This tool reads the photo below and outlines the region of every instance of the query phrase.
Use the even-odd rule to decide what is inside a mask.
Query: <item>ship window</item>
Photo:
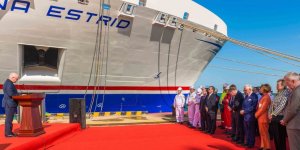
[[[24,48],[24,67],[30,66],[34,66],[38,64],[39,60],[38,59],[38,53],[35,47],[33,46],[25,45]]]
[[[139,0],[139,6],[146,6],[146,4],[147,0]]]
[[[174,16],[173,16],[169,18],[168,22],[168,26],[175,27],[177,27],[178,19]]]
[[[166,22],[166,19],[167,15],[163,14],[162,13],[159,19],[159,22],[164,23]]]
[[[37,49],[37,47],[28,45],[24,45],[24,67],[41,66],[46,66],[52,68],[57,69],[58,50],[57,48],[47,48],[46,50],[44,49]]]
[[[78,2],[79,4],[88,5],[89,1],[90,0],[78,0]]]
[[[50,48],[46,51],[45,56],[45,64],[49,67],[57,69],[58,52],[58,48]]]
[[[54,82],[60,82],[60,75],[62,71],[63,64],[64,58],[64,53],[65,49],[61,48],[51,47],[42,46],[26,45],[20,45],[21,53],[23,55],[22,60],[23,64],[21,72],[22,74],[20,81],[36,81],[43,82],[41,81],[49,82],[53,81]]]
[[[127,5],[126,12],[129,13],[131,12],[132,6],[133,5]]]
[[[216,23],[214,26],[214,30],[217,31],[218,27],[218,25]]]
[[[165,25],[168,19],[168,14],[167,14],[160,12],[159,12],[155,20],[155,22],[160,24]]]
[[[127,3],[123,3],[123,4],[120,10],[121,12],[127,15],[133,15],[134,7],[134,5],[132,4]]]
[[[183,20],[184,18],[184,20],[188,20],[189,16],[189,13],[188,12],[184,12]]]

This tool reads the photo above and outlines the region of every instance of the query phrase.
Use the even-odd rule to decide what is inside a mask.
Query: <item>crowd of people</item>
[[[250,85],[245,85],[243,89],[243,93],[239,91],[236,85],[223,84],[223,93],[218,97],[217,91],[214,86],[205,87],[201,87],[197,89],[190,87],[190,91],[186,99],[182,92],[182,88],[178,87],[177,94],[174,99],[174,106],[176,114],[176,119],[177,123],[184,124],[184,107],[187,106],[188,112],[188,125],[192,128],[198,129],[207,134],[214,134],[217,126],[217,113],[221,112],[221,122],[219,127],[225,130],[224,133],[235,142],[248,148],[253,148],[255,144],[255,137],[260,136],[260,149],[266,150],[271,149],[270,139],[274,139],[275,146],[277,150],[286,150],[286,137],[288,137],[289,148],[292,150],[300,150],[300,74],[293,72],[289,72],[283,77],[285,78],[277,80],[277,93],[273,96],[271,86],[268,84],[263,84],[259,87],[253,87]]]

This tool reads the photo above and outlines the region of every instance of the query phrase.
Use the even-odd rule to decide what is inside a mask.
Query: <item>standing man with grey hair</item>
[[[12,133],[13,124],[12,126],[13,118],[13,117],[17,109],[18,103],[12,99],[12,95],[13,96],[19,95],[18,94],[17,90],[14,84],[15,83],[18,81],[19,77],[20,76],[16,73],[10,73],[9,77],[8,78],[4,83],[3,88],[4,96],[2,102],[2,107],[6,108],[5,109],[5,113],[6,117],[5,122],[5,137],[13,137],[15,136],[13,132]]]
[[[240,143],[249,148],[253,148],[255,143],[255,115],[258,98],[256,94],[254,92],[253,94],[252,86],[250,85],[245,85],[244,87],[244,91],[245,97],[244,101],[242,105],[242,109],[240,112],[240,114],[244,116],[244,122],[245,136],[246,140],[245,143]],[[241,142],[243,142],[242,140]]]
[[[284,118],[279,122],[283,125],[287,125],[287,132],[289,139],[289,145],[291,150],[299,150],[300,148],[300,100],[300,77],[298,73],[292,72],[290,72],[285,75],[284,79],[286,83],[286,84],[292,91],[292,93],[288,100],[288,103],[285,109]]]

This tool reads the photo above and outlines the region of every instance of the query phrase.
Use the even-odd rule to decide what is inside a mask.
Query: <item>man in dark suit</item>
[[[200,107],[201,119],[200,117],[201,121],[201,129],[199,130],[204,131],[208,130],[207,129],[207,121],[206,116],[207,118],[206,111],[206,98],[208,94],[208,92],[207,94],[208,89],[203,87],[202,90],[202,94],[200,103]]]
[[[216,99],[216,94],[214,94],[215,90],[216,89],[212,86],[210,86],[208,91],[208,95],[206,101],[207,120],[208,127],[207,132],[207,133],[212,134],[214,134],[216,129],[216,111],[215,111],[217,106]]]
[[[244,115],[244,123],[246,142],[244,143],[240,143],[249,148],[253,148],[255,143],[255,115],[258,98],[256,94],[252,92],[252,86],[250,85],[245,85],[244,88],[245,99],[242,106],[242,110],[240,112],[241,115]]]
[[[299,150],[300,148],[300,100],[300,75],[297,73],[293,72],[289,72],[284,78],[287,86],[292,90],[292,94],[290,96],[288,100],[288,103],[285,109],[284,118],[279,122],[283,125],[286,125],[287,133],[287,134],[289,138],[289,145],[291,150]]]
[[[11,137],[15,136],[12,131],[12,124],[14,115],[16,111],[18,105],[17,102],[12,99],[12,96],[14,96],[18,95],[18,93],[14,83],[18,81],[19,77],[20,76],[16,73],[10,73],[9,77],[8,78],[5,82],[3,86],[4,97],[3,98],[2,103],[2,107],[6,108],[5,109],[5,113],[6,117],[5,122],[5,136],[7,137]]]
[[[241,144],[244,143],[244,130],[243,119],[244,121],[243,115],[240,114],[241,108],[242,110],[242,105],[244,101],[244,97],[242,93],[239,91],[237,89],[236,85],[232,84],[230,87],[229,91],[233,98],[232,101],[232,114],[233,112],[232,119],[232,126],[233,130],[232,131],[233,137],[233,141],[234,141]]]

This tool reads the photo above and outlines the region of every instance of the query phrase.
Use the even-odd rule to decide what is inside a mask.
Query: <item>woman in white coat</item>
[[[188,112],[189,125],[192,126],[194,121],[195,108],[196,96],[195,88],[192,85],[190,88],[190,92],[187,98]]]
[[[196,98],[194,108],[195,111],[193,123],[193,127],[198,128],[196,127],[201,127],[200,118],[201,114],[200,116],[200,104],[202,91],[201,88],[198,88],[197,90],[197,94],[195,100]]]
[[[176,122],[179,123],[183,123],[184,119],[184,109],[185,101],[185,97],[182,93],[182,89],[180,86],[177,91],[177,95],[175,96],[173,105],[175,109],[176,113]]]

